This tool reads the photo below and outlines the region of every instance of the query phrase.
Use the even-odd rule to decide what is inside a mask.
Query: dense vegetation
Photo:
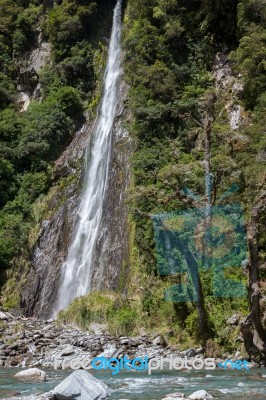
[[[134,154],[131,159],[133,182],[129,197],[131,238],[131,271],[127,301],[113,293],[94,293],[85,298],[76,300],[68,310],[60,315],[61,321],[73,321],[87,328],[91,321],[106,322],[113,333],[124,334],[137,333],[140,327],[168,334],[170,341],[186,346],[202,342],[196,302],[174,303],[164,301],[164,290],[182,280],[180,274],[160,277],[158,273],[154,234],[151,215],[194,207],[192,192],[205,204],[206,145],[206,120],[210,120],[210,165],[213,182],[212,205],[216,205],[231,186],[230,197],[219,204],[242,203],[247,232],[257,203],[256,234],[250,241],[248,251],[256,243],[257,262],[261,281],[265,278],[266,253],[265,214],[260,195],[265,188],[266,141],[265,137],[266,73],[266,10],[264,0],[127,0],[123,37],[125,78],[129,86],[128,107],[133,117],[128,128],[133,140]],[[102,56],[106,54],[104,45],[99,45],[110,26],[114,1],[61,0],[54,7],[52,1],[0,0],[0,186],[2,194],[0,201],[0,262],[2,283],[7,279],[3,271],[13,268],[14,259],[23,254],[26,260],[30,253],[29,232],[34,223],[32,210],[36,199],[53,185],[53,163],[70,142],[82,119],[84,109],[95,107],[99,98]],[[201,270],[200,274],[207,324],[205,341],[210,354],[220,355],[220,348],[232,352],[238,346],[235,342],[240,330],[228,327],[224,321],[236,311],[244,318],[249,312],[248,296],[241,298],[214,298],[211,283],[212,271]],[[25,113],[18,112],[16,85],[20,66],[29,51],[37,46],[39,32],[52,46],[52,62],[44,68],[36,79],[42,86],[42,101],[33,101]],[[229,60],[234,75],[244,87],[236,98],[231,88],[217,92],[212,72],[216,53],[220,53]],[[232,99],[242,110],[243,122],[236,131],[231,129],[226,108]],[[244,265],[243,269],[227,269],[228,278],[248,283],[248,270]]]
[[[180,283],[181,276],[179,272],[170,277],[163,277],[163,285],[158,275],[153,226],[149,215],[192,208],[196,204],[188,194],[194,193],[205,199],[205,134],[204,123],[207,115],[211,122],[210,146],[211,160],[211,172],[213,181],[212,206],[238,202],[244,210],[246,229],[259,192],[265,188],[265,67],[266,45],[265,28],[266,18],[264,2],[259,0],[241,1],[210,1],[157,0],[151,1],[140,0],[129,2],[124,38],[126,79],[130,85],[129,106],[134,115],[130,128],[136,148],[132,161],[134,184],[131,194],[131,203],[135,229],[135,248],[133,252],[133,262],[142,278],[145,289],[142,295],[142,312],[148,316],[151,326],[158,330],[158,323],[162,330],[172,327],[179,342],[192,337],[196,340],[207,332],[201,332],[195,303],[164,304],[162,287]],[[231,351],[238,331],[231,331],[226,325],[226,319],[236,311],[244,317],[248,314],[247,298],[214,298],[212,292],[212,271],[201,271],[201,277],[208,332],[205,337],[211,347],[218,345]],[[244,89],[238,99],[232,94],[216,90],[212,72],[216,52],[224,53],[230,61],[235,76],[240,76]],[[256,222],[258,237],[258,262],[260,269],[261,280],[265,279],[265,208],[261,208]],[[230,126],[226,108],[230,97],[243,109],[245,122],[235,132]],[[234,268],[225,272],[229,278],[248,283],[248,271]],[[239,189],[232,189],[230,197],[219,203],[218,199],[231,187]]]

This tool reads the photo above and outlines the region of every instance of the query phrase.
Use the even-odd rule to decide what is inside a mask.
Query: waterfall
[[[118,95],[118,88],[119,78],[121,74],[121,50],[120,46],[121,28],[122,0],[118,0],[114,11],[112,32],[109,46],[107,66],[104,77],[104,84],[102,100],[98,110],[98,114],[93,132],[92,143],[88,152],[88,158],[86,162],[85,189],[84,188],[78,213],[78,218],[73,238],[66,261],[62,264],[60,283],[55,307],[53,311],[55,316],[60,310],[64,309],[76,298],[87,294],[90,290],[92,271],[91,266],[100,225],[103,213],[104,198],[108,184],[108,179],[112,146],[112,130],[114,123],[117,109]]]

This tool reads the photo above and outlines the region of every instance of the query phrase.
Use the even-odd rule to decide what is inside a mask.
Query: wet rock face
[[[27,316],[36,316],[41,318],[47,318],[50,314],[57,295],[58,286],[60,277],[61,267],[67,255],[67,253],[74,230],[79,202],[80,188],[82,177],[82,172],[77,168],[73,168],[83,156],[84,150],[88,143],[90,132],[90,126],[84,125],[75,135],[71,143],[56,162],[54,176],[55,183],[59,181],[63,178],[67,179],[74,174],[77,177],[62,189],[59,188],[48,202],[48,206],[51,211],[52,217],[48,220],[43,220],[38,239],[32,250],[31,257],[31,269],[27,277],[27,283],[23,289],[21,296],[21,310]]]
[[[32,268],[28,277],[29,286],[25,288],[22,296],[21,307],[25,311],[26,315],[31,315],[47,317],[50,313],[51,307],[55,301],[57,292],[61,266],[67,254],[67,249],[69,245],[75,221],[75,217],[77,210],[78,200],[75,195],[67,201],[54,215],[50,221],[44,221],[42,230],[39,238],[32,252]]]
[[[55,195],[51,201],[51,210],[55,210],[49,220],[43,221],[39,237],[32,251],[31,259],[32,267],[27,279],[27,284],[23,291],[21,299],[21,307],[26,316],[33,316],[41,318],[49,318],[57,297],[62,265],[66,258],[75,230],[78,209],[80,201],[80,193],[83,180],[82,172],[69,166],[82,161],[85,149],[89,142],[93,127],[92,123],[90,126],[84,126],[76,135],[71,144],[56,163],[55,179],[67,178],[74,172],[77,176],[75,181],[65,187],[63,191]],[[123,83],[120,87],[120,98],[117,117],[113,132],[113,147],[109,180],[104,206],[104,211],[92,269],[93,273],[92,282],[92,289],[115,289],[122,283],[120,277],[127,267],[128,237],[127,212],[125,204],[127,187],[129,183],[129,167],[130,143],[127,133],[123,127],[126,117],[124,106],[127,89]],[[66,198],[61,207],[62,198]]]
[[[21,310],[27,316],[36,316],[42,318],[46,318],[50,316],[53,305],[56,299],[62,263],[65,261],[74,230],[79,202],[80,188],[82,177],[82,172],[78,169],[73,168],[83,156],[85,147],[87,146],[91,131],[89,126],[84,125],[75,135],[72,142],[57,161],[55,166],[54,179],[56,182],[63,178],[67,179],[75,174],[76,178],[67,185],[61,190],[57,190],[48,203],[52,215],[49,220],[44,220],[41,227],[38,239],[32,250],[31,257],[31,263],[32,267],[27,277],[27,283],[23,289],[21,296]]]
[[[118,113],[113,131],[112,155],[110,172],[109,173],[109,182],[104,203],[102,220],[94,258],[92,268],[92,289],[97,290],[107,289],[108,290],[116,290],[118,286],[125,288],[125,283],[124,277],[128,268],[129,229],[127,217],[126,198],[130,179],[129,164],[129,159],[131,152],[131,143],[127,132],[124,126],[128,117],[124,107],[127,89],[123,83],[120,88]]]

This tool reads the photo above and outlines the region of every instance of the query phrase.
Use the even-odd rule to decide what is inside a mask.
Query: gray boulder
[[[31,382],[45,382],[46,380],[46,373],[37,368],[32,368],[18,372],[14,377],[22,381]]]
[[[191,348],[192,349],[188,349],[186,353],[186,356],[189,357],[195,357],[197,353],[195,349]]]
[[[54,400],[54,398],[53,394],[49,393],[45,393],[47,394],[39,395],[33,395],[29,396],[15,397],[4,398],[1,400]]]
[[[94,400],[103,400],[109,397],[111,393],[110,389],[106,385],[84,370],[77,370],[70,375],[60,384],[52,391],[55,400]]]
[[[185,396],[184,393],[174,393],[167,395],[168,396],[162,399],[163,400],[185,400]]]
[[[97,335],[101,335],[106,333],[108,332],[108,328],[107,324],[103,324],[91,322],[89,326],[89,331],[92,332]]]
[[[229,318],[227,319],[226,323],[229,325],[238,325],[240,320],[240,315],[238,314],[234,314]]]
[[[156,337],[153,342],[153,346],[166,346],[166,342],[164,336],[162,335],[160,335]]]
[[[8,320],[8,318],[6,314],[1,311],[0,312],[0,320]]]
[[[69,345],[65,347],[62,351],[60,355],[61,357],[68,356],[75,354],[75,351],[73,346],[71,345]]]
[[[214,398],[205,390],[200,390],[198,391],[197,391],[192,394],[188,397],[188,399],[195,400],[210,400]]]

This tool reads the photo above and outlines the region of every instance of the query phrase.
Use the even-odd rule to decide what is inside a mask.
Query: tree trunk
[[[247,231],[247,237],[249,253],[249,289],[250,313],[246,319],[241,325],[241,331],[243,335],[246,351],[252,356],[260,360],[266,358],[266,331],[263,325],[262,319],[261,304],[262,294],[260,288],[259,258],[258,239],[258,226],[260,214],[266,207],[266,192],[262,189],[257,196],[254,207],[252,208],[250,222]]]

